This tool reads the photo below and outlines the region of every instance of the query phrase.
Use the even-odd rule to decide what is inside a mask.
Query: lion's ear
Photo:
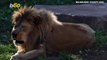
[[[34,18],[33,23],[36,25],[38,25],[42,23],[42,18],[39,16],[35,17]]]

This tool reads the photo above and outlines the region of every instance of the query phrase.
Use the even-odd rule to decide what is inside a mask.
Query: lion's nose
[[[17,36],[17,33],[16,32],[12,32],[12,38],[15,40]]]

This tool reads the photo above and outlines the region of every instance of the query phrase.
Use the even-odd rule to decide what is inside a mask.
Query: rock
[[[39,9],[40,9],[40,8],[49,10],[55,12],[55,13],[58,17],[59,20],[63,22],[68,22],[81,23],[85,23],[91,26],[93,29],[98,30],[107,31],[107,25],[106,27],[107,23],[107,4],[105,3],[101,4],[89,4],[75,5],[36,5],[35,7]]]

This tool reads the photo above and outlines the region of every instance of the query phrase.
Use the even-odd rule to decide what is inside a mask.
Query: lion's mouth
[[[25,41],[15,40],[15,44],[23,44],[24,42]]]

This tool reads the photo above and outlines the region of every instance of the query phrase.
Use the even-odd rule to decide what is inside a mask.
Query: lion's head
[[[59,22],[58,22],[56,17],[52,12],[45,10],[42,9],[40,10],[29,7],[23,7],[19,9],[19,10],[14,12],[12,17],[12,21],[14,25],[12,32],[12,36],[14,41],[15,41],[15,44],[26,44],[31,46],[38,43],[38,41],[36,41],[40,38],[43,38],[43,36],[46,31],[50,31],[51,30],[53,25],[57,23],[61,23]]]

